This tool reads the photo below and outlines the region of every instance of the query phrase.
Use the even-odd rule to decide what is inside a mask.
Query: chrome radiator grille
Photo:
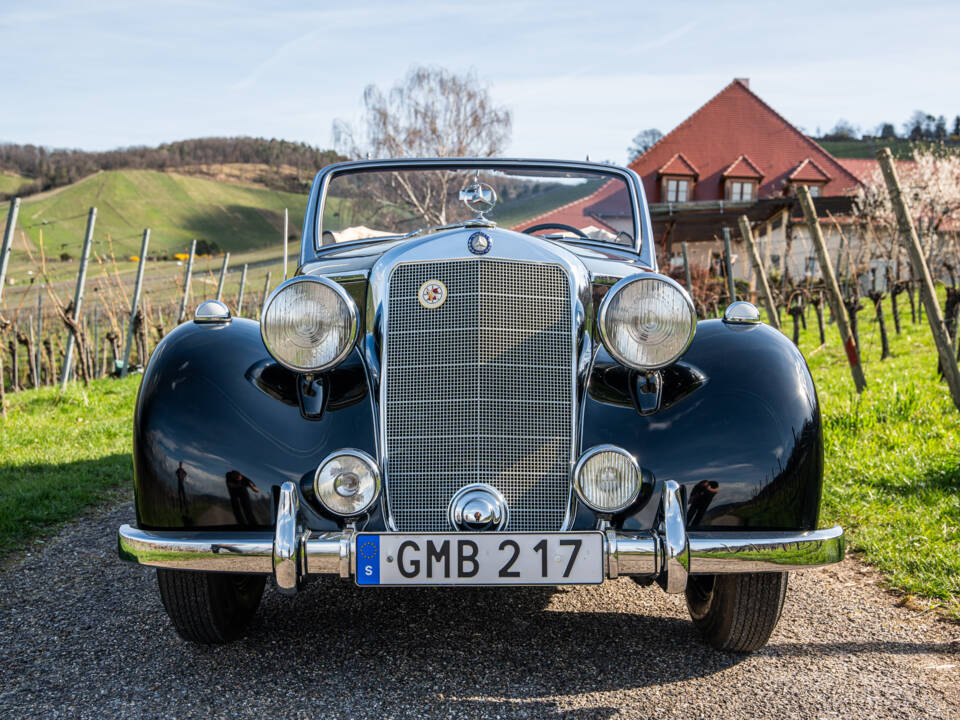
[[[398,531],[448,531],[447,504],[459,487],[478,482],[494,486],[505,496],[510,512],[508,531],[560,530],[568,506],[572,434],[573,341],[569,280],[561,266],[479,259],[398,265],[391,276],[388,301],[385,382],[386,489],[392,517]],[[439,308],[427,309],[418,302],[418,290],[427,280],[440,280],[447,288],[447,299]]]

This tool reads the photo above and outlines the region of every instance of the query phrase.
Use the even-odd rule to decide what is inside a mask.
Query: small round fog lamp
[[[642,481],[640,468],[634,457],[621,448],[609,445],[603,445],[592,448],[582,455],[575,469],[574,476],[574,487],[580,499],[593,510],[607,513],[618,512],[630,506],[638,497]]]
[[[327,510],[337,515],[347,517],[361,514],[371,507],[379,495],[381,485],[379,469],[375,460],[367,454],[358,450],[347,449],[338,451],[325,459],[320,465],[315,475],[314,490],[317,498]]]

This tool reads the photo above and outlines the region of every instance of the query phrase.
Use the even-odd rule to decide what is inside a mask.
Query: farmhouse
[[[734,242],[734,276],[752,281],[752,272],[737,229],[737,218],[744,213],[751,219],[766,264],[777,272],[786,269],[794,278],[816,272],[815,256],[795,198],[796,188],[805,184],[815,198],[829,247],[839,248],[841,227],[847,242],[856,243],[855,230],[846,221],[852,207],[852,196],[863,178],[871,173],[877,161],[837,159],[779,114],[751,90],[748,79],[737,78],[628,166],[640,176],[650,208],[653,229],[664,263],[681,264],[681,243],[687,242],[689,263],[702,266],[717,264],[722,253],[722,231],[727,227]],[[581,227],[588,225],[625,229],[612,210],[623,206],[606,187],[530,222],[554,221]]]

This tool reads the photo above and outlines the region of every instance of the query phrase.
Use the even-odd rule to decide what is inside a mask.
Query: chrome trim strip
[[[149,566],[192,571],[273,574],[272,561],[274,534],[269,532],[190,531],[186,530],[168,531],[148,531],[123,524],[118,531],[118,554],[122,560]]]
[[[306,574],[315,575],[323,574],[336,575],[340,574],[340,570],[342,551],[342,546],[345,536],[344,532],[329,532],[312,536],[306,540],[304,553]]]
[[[655,577],[666,571],[667,592],[683,592],[688,575],[719,574],[754,572],[785,572],[819,567],[843,561],[846,546],[843,528],[837,526],[814,531],[694,532],[686,536],[689,570],[679,561],[682,554],[667,552],[668,539],[656,532],[619,532],[609,529],[605,532],[606,574],[608,579],[629,575]],[[118,531],[118,551],[122,560],[148,566],[192,571],[273,574],[273,534],[267,532],[185,531],[146,531],[123,524]],[[326,532],[307,537],[304,533],[296,539],[300,548],[294,556],[303,557],[299,575],[336,575],[347,579],[355,575],[355,530],[349,528],[342,532]]]
[[[778,531],[770,532],[705,532],[689,534],[690,574],[714,574],[760,572],[777,572],[820,567],[839,562],[844,558],[846,545],[844,531],[839,525],[832,528],[801,532]]]
[[[657,576],[662,569],[660,543],[659,537],[652,533],[616,533],[616,543],[614,547],[615,557],[614,561],[620,575]]]
[[[272,555],[273,573],[279,592],[289,595],[296,595],[302,560],[301,554],[302,550],[298,532],[297,521],[299,509],[299,499],[296,487],[293,482],[287,481],[280,488]]]
[[[684,506],[680,487],[676,481],[669,480],[665,482],[662,498],[662,507],[663,511],[662,526],[663,563],[666,576],[665,590],[669,593],[679,593],[685,591],[690,564],[689,544],[685,527]]]

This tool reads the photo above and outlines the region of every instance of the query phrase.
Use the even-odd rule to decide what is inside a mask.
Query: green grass
[[[927,323],[911,324],[906,298],[902,296],[903,334],[894,334],[886,303],[893,357],[881,362],[879,337],[871,308],[860,313],[861,347],[868,388],[861,397],[856,394],[835,326],[827,325],[827,345],[819,347],[814,313],[809,312],[808,329],[801,332],[800,346],[808,358],[822,405],[826,451],[826,474],[821,521],[825,525],[841,523],[848,532],[849,545],[884,574],[893,588],[941,604],[953,617],[960,617],[960,415],[936,374],[936,358]],[[129,485],[132,473],[130,455],[132,412],[139,377],[131,377],[124,381],[100,380],[84,391],[74,386],[62,397],[53,388],[8,395],[8,417],[0,421],[0,553],[6,552],[104,498],[112,487]],[[785,315],[787,333],[792,331],[789,317]]]
[[[877,150],[888,146],[895,158],[906,159],[912,157],[913,145],[911,141],[902,139],[880,140],[871,139],[867,140],[816,140],[820,145],[835,157],[840,158],[848,158],[875,159]]]
[[[586,196],[595,191],[603,182],[598,180],[591,180],[577,185],[566,185],[558,184],[539,194],[512,201],[501,201],[500,206],[494,209],[488,216],[495,221],[502,227],[509,228]]]
[[[822,405],[825,442],[825,483],[821,518],[824,524],[840,523],[847,529],[849,545],[885,575],[894,589],[938,601],[955,617],[960,617],[960,413],[952,404],[946,385],[938,379],[936,353],[927,321],[912,325],[906,296],[901,294],[902,335],[895,335],[888,299],[884,305],[893,356],[881,362],[880,338],[871,305],[859,314],[862,361],[869,388],[858,398],[835,325],[827,325],[827,344],[819,349],[815,315],[810,310],[807,330],[801,332],[800,345],[808,359]],[[792,335],[792,320],[784,313],[785,331]]]
[[[0,419],[0,555],[23,547],[24,543],[50,532],[57,524],[72,518],[85,508],[111,497],[113,488],[132,486],[132,412],[140,376],[130,376],[122,381],[106,379],[95,381],[87,390],[76,384],[61,395],[56,388],[44,388],[8,395],[8,417]]]
[[[188,251],[191,238],[213,240],[222,250],[237,251],[280,245],[283,210],[289,208],[291,234],[298,234],[306,203],[306,196],[176,174],[143,170],[118,170],[99,173],[66,187],[22,200],[18,225],[36,248],[42,232],[47,257],[58,258],[61,252],[68,252],[75,258],[79,257],[89,207],[96,206],[98,210],[93,249],[100,254],[109,254],[108,234],[112,240],[117,257],[139,254],[142,229],[151,228],[150,250],[153,255]],[[25,254],[19,232],[13,253]],[[6,218],[5,202],[0,208],[0,213]]]
[[[13,173],[0,172],[0,193],[9,194],[14,194],[22,187],[31,183],[31,179]],[[6,211],[4,208],[4,215]]]

